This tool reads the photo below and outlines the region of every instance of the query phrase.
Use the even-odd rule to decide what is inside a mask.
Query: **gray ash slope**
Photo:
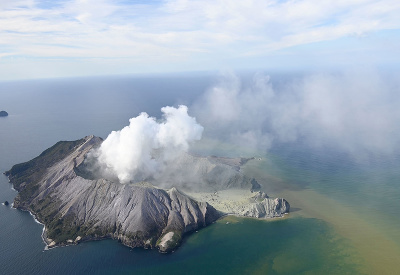
[[[59,142],[31,161],[15,165],[5,173],[13,184],[15,189],[19,192],[14,201],[14,207],[32,212],[40,222],[45,225],[44,238],[49,247],[76,243],[87,240],[109,238],[117,239],[127,246],[136,247],[158,248],[162,252],[170,251],[178,246],[184,234],[208,225],[224,215],[207,202],[199,202],[172,186],[174,182],[166,181],[164,187],[171,187],[166,190],[146,182],[123,184],[104,178],[95,179],[85,175],[85,159],[89,151],[101,144],[102,138],[89,136],[80,140]],[[257,182],[242,175],[239,171],[229,164],[218,162],[218,158],[201,158],[187,155],[183,162],[178,165],[185,169],[192,167],[191,171],[202,177],[203,187],[210,187],[214,190],[233,188],[259,189]],[[269,209],[273,216],[279,216],[289,211],[289,205],[286,201],[280,209]],[[178,182],[176,186],[184,188],[184,183]],[[174,175],[163,175],[170,180]]]

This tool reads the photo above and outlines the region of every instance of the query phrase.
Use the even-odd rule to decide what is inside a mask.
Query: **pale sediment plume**
[[[372,224],[351,207],[317,192],[312,190],[299,190],[293,191],[285,190],[280,195],[284,196],[297,208],[302,209],[294,214],[309,218],[314,218],[321,219],[331,224],[339,234],[348,239],[350,245],[355,248],[356,252],[352,251],[346,251],[350,256],[350,261],[359,265],[361,274],[397,274],[399,269],[400,257],[400,248],[386,235],[382,229]]]

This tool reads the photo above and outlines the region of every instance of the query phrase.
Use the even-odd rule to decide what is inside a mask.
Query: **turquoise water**
[[[292,206],[293,211],[287,218],[270,221],[262,221],[229,217],[186,237],[181,247],[172,254],[164,255],[155,251],[128,248],[112,240],[92,242],[44,251],[44,244],[41,239],[42,226],[36,223],[30,214],[0,205],[0,274],[156,274],[162,272],[168,274],[354,274],[362,272],[388,274],[397,268],[400,243],[400,237],[397,229],[400,224],[397,209],[400,198],[399,178],[399,159],[395,157],[369,160],[365,162],[359,162],[332,151],[313,151],[300,144],[275,148],[260,161],[249,163],[248,172],[256,177],[270,195],[280,195],[287,197]],[[213,79],[208,76],[194,77],[171,77],[87,79],[39,81],[0,83],[0,108],[9,112],[10,116],[0,120],[0,171],[6,171],[14,164],[31,159],[59,140],[75,140],[91,134],[106,137],[110,131],[120,129],[128,123],[128,119],[145,110],[151,115],[159,116],[161,107],[166,105],[191,104],[207,87]],[[16,194],[12,189],[5,176],[0,176],[0,201],[12,201]],[[373,250],[378,254],[391,253],[387,258],[392,262],[387,272],[382,267],[388,263],[369,253]],[[217,148],[222,153],[235,155],[230,146]],[[352,229],[360,231],[356,235],[352,234]],[[379,260],[375,263],[370,263],[374,257]],[[198,148],[208,147],[206,143]]]

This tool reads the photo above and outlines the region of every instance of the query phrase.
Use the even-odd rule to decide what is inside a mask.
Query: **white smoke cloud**
[[[130,124],[119,131],[113,131],[101,145],[99,149],[94,153],[100,165],[105,167],[106,173],[110,175],[117,176],[120,182],[124,183],[134,180],[143,180],[153,176],[157,173],[161,172],[165,163],[174,159],[182,152],[186,152],[189,148],[190,143],[201,139],[203,130],[202,126],[196,122],[196,119],[188,115],[188,108],[182,105],[177,108],[167,106],[162,108],[163,117],[162,121],[156,121],[155,117],[151,117],[146,113],[142,113],[138,116],[130,119]]]
[[[395,74],[390,75],[371,71],[352,71],[350,72],[314,74],[299,76],[279,82],[271,82],[269,76],[261,74],[255,74],[249,85],[244,83],[239,77],[232,73],[224,74],[216,85],[210,88],[193,107],[195,115],[206,130],[205,134],[209,136],[253,149],[266,151],[277,142],[294,142],[300,140],[313,147],[322,148],[328,146],[358,156],[371,154],[390,154],[395,150],[400,150],[400,83]]]
[[[188,108],[184,106],[162,108],[163,117],[160,122],[144,113],[130,120],[130,125],[119,131],[112,132],[102,144],[92,155],[100,165],[92,168],[107,178],[112,179],[118,178],[120,182],[125,183],[130,181],[153,180],[160,185],[169,181],[177,183],[178,179],[187,182],[194,181],[192,171],[182,171],[182,153],[188,152],[190,143],[201,139],[203,134],[209,138],[265,152],[277,143],[303,142],[315,148],[334,148],[358,157],[374,154],[389,154],[400,150],[400,78],[395,75],[384,75],[373,72],[353,72],[329,74],[315,74],[304,76],[298,76],[279,82],[273,82],[268,75],[255,74],[250,81],[243,81],[234,73],[226,73],[217,84],[206,91],[193,105],[193,113],[197,119],[188,115]]]

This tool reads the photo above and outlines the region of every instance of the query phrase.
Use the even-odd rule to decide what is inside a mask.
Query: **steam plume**
[[[157,123],[156,119],[143,112],[138,116],[130,119],[130,124],[119,131],[112,131],[96,153],[100,165],[105,166],[106,172],[117,177],[123,184],[132,180],[141,180],[150,177],[163,169],[164,163],[172,160],[177,157],[180,153],[187,151],[191,142],[201,139],[203,127],[197,123],[195,118],[189,116],[187,107],[182,105],[177,108],[168,106],[161,109],[163,116],[163,120]]]
[[[225,73],[217,84],[207,90],[193,107],[197,119],[206,129],[205,135],[210,136],[245,147],[265,151],[271,148],[277,142],[292,143],[300,140],[313,147],[320,148],[331,147],[349,153],[357,158],[373,154],[387,154],[400,149],[400,103],[399,90],[400,84],[396,75],[381,74],[373,71],[349,71],[349,72],[325,74],[313,74],[286,80],[284,84],[275,85],[267,75],[255,74],[250,84],[243,83],[239,77],[232,73]]]

